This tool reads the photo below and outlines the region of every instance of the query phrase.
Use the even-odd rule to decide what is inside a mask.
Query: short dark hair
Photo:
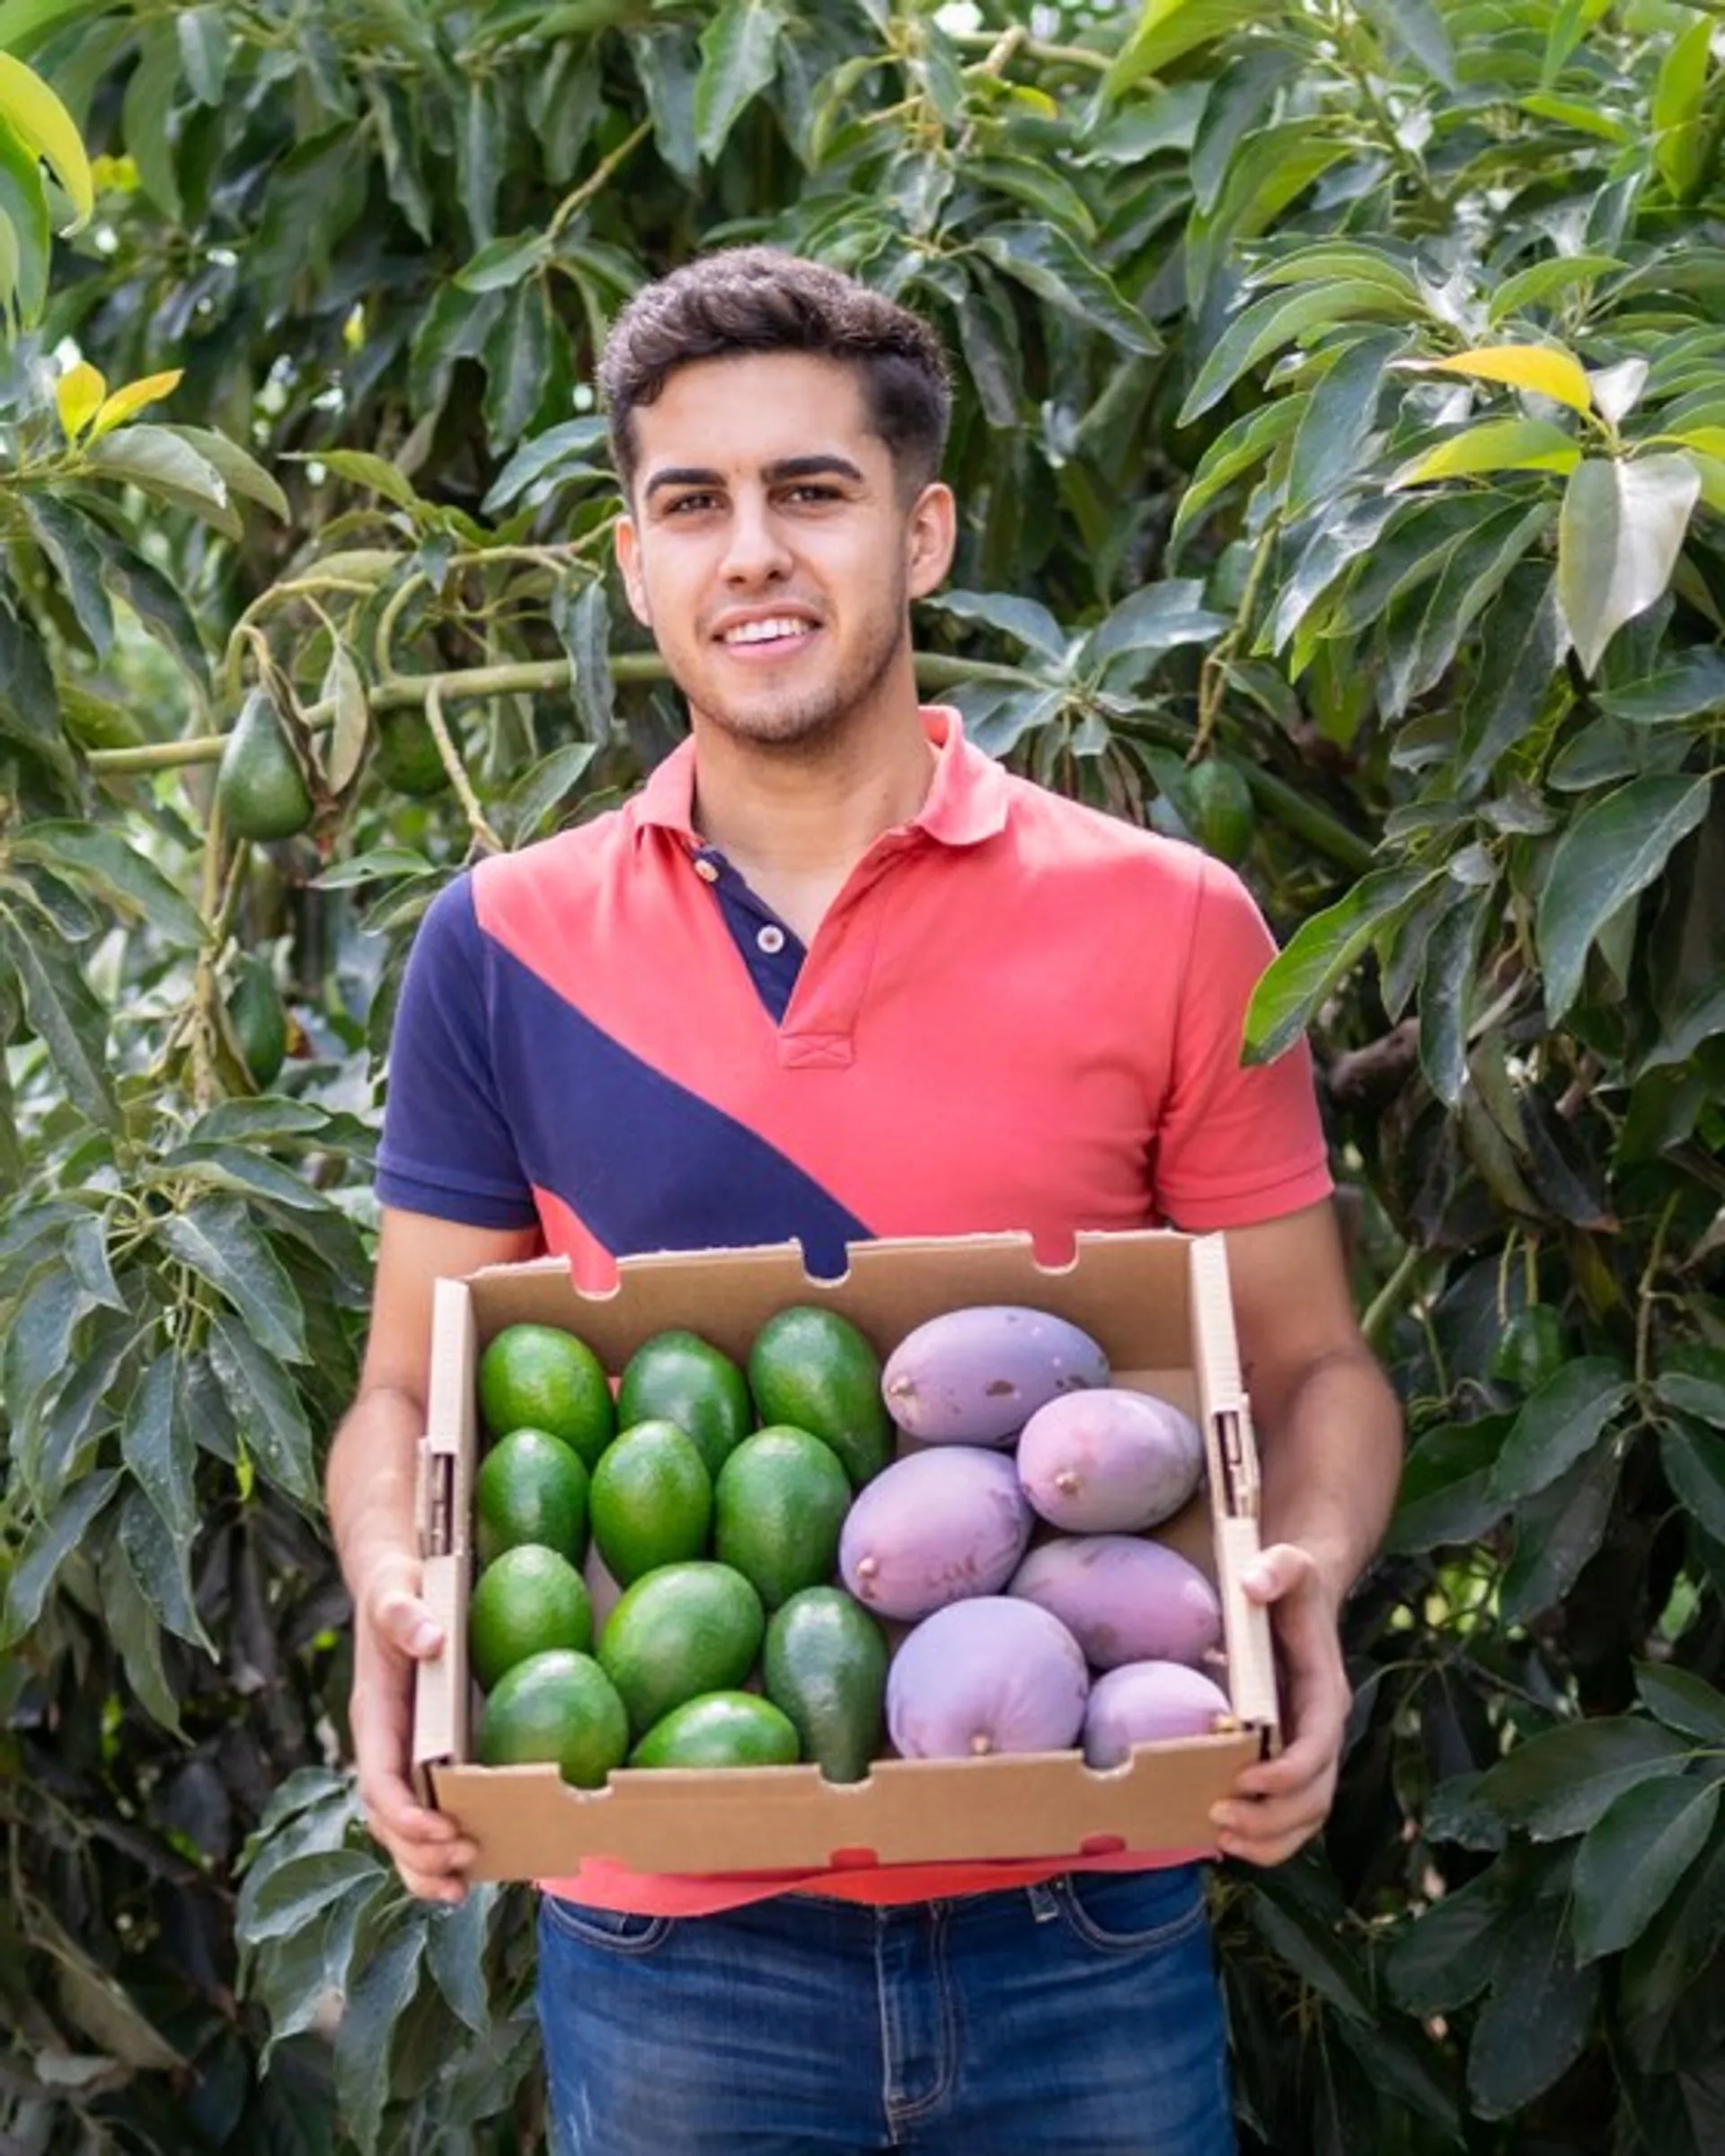
[[[644,287],[626,305],[609,335],[598,371],[617,469],[627,491],[639,458],[632,413],[655,401],[674,371],[702,359],[764,352],[804,352],[851,362],[861,370],[871,428],[885,441],[901,483],[918,488],[937,475],[944,449],[951,410],[951,385],[944,355],[935,331],[919,316],[840,271],[779,249],[751,244],[709,253]]]

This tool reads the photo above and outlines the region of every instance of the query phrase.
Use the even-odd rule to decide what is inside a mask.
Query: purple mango
[[[1035,1604],[1002,1596],[984,1596],[953,1604],[929,1615],[901,1643],[889,1670],[887,1705],[889,1729],[897,1750],[905,1757],[958,1758],[1063,1749],[1074,1745],[1083,1723],[1089,1680],[1080,1648],[1066,1629]]]
[[[1205,1575],[1173,1550],[1149,1539],[1123,1534],[1055,1538],[1031,1551],[1011,1579],[1007,1592],[1037,1604],[1058,1618],[1076,1638],[1088,1661],[1100,1671],[1145,1660],[1172,1660],[1197,1666],[1218,1649],[1222,1629],[1219,1600]]]
[[[960,1598],[997,1594],[1011,1576],[1028,1543],[1032,1517],[1011,1460],[995,1453],[955,1449],[907,1455],[888,1467],[856,1495],[844,1521],[839,1545],[840,1577],[853,1595],[880,1616],[913,1621]]]
[[[942,1314],[916,1328],[900,1342],[885,1365],[881,1388],[889,1411],[901,1428],[924,1442],[989,1445],[1010,1441],[1039,1409],[1066,1392],[1107,1385],[1110,1372],[1102,1348],[1080,1328],[1047,1312],[1018,1306],[979,1306]]]
[[[1020,1436],[1016,1454],[1022,1486],[1039,1515],[1052,1524],[1075,1533],[1131,1532],[1156,1525],[1176,1513],[1195,1491],[1203,1470],[1203,1444],[1198,1428],[1188,1417],[1165,1401],[1128,1389],[1105,1387],[1066,1393],[1037,1410]]]
[[[1098,1676],[1091,1689],[1082,1736],[1086,1761],[1093,1767],[1110,1768],[1125,1763],[1134,1745],[1214,1733],[1232,1721],[1232,1704],[1218,1685],[1201,1673],[1178,1662],[1146,1660],[1121,1665]]]

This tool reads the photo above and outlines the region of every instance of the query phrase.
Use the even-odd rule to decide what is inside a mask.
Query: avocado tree
[[[1725,1310],[1720,1303],[1725,838],[1712,786],[1725,685],[1725,195],[1719,10],[1650,0],[1152,0],[1141,9],[619,1],[491,6],[0,0],[0,1083],[5,1904],[0,2129],[20,2148],[505,2150],[532,2145],[539,2111],[524,1897],[482,1890],[456,1913],[410,1904],[363,1835],[341,1763],[346,1608],[319,1521],[319,1452],[351,1388],[365,1318],[370,1167],[394,990],[416,919],[448,875],[615,801],[678,733],[677,704],[607,579],[616,497],[591,384],[606,323],[641,279],[720,240],[765,237],[848,267],[931,314],[960,370],[951,467],[965,517],[955,588],[921,614],[919,672],[991,750],[1046,782],[1240,861],[1287,941],[1252,1010],[1252,1054],[1313,1031],[1369,1330],[1408,1401],[1412,1450],[1391,1547],[1349,1612],[1358,1694],[1348,1771],[1323,1844],[1271,1877],[1225,1869],[1216,1883],[1244,2142],[1262,2149],[1695,2151],[1719,2144],[1725,2099]]]

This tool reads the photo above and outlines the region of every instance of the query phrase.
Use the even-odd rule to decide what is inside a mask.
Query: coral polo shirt
[[[811,1272],[842,1273],[846,1243],[869,1238],[1029,1231],[1045,1260],[1069,1256],[1075,1230],[1238,1227],[1298,1210],[1331,1188],[1305,1050],[1261,1068],[1240,1065],[1244,1006],[1275,946],[1241,880],[1196,848],[1146,833],[1016,778],[966,741],[956,712],[924,712],[936,763],[921,812],[874,841],[805,948],[694,827],[694,746],[680,747],[622,809],[516,853],[489,860],[438,894],[415,941],[395,1026],[377,1190],[385,1205],[479,1226],[537,1228],[585,1287],[605,1287],[625,1253],[801,1241]],[[882,1903],[1031,1882],[1073,1868],[1057,1863],[903,1866],[835,1873],[688,1878],[638,1876],[593,1862],[558,1888],[597,1905],[674,1914],[702,1913],[797,1886]],[[1089,1862],[1113,1869],[1163,1860],[1129,1852]]]

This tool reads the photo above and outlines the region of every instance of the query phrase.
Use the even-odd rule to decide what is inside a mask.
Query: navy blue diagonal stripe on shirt
[[[732,1247],[798,1239],[812,1272],[834,1276],[845,1269],[845,1243],[870,1238],[869,1227],[774,1145],[641,1060],[599,1029],[513,957],[493,945],[495,1071],[523,1167],[533,1183],[561,1197],[615,1257],[651,1250]]]

